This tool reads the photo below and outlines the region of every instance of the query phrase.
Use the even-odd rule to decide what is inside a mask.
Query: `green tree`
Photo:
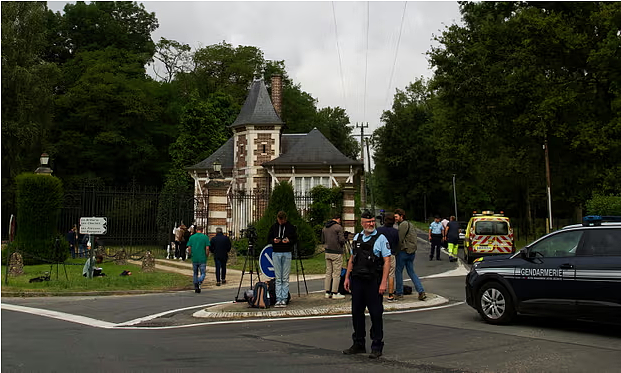
[[[297,227],[298,239],[298,251],[301,256],[308,256],[314,254],[318,239],[315,233],[311,227],[300,215],[295,204],[293,187],[290,183],[283,181],[276,185],[272,193],[267,207],[262,217],[256,224],[258,235],[257,247],[261,248],[267,245],[267,239],[270,227],[275,223],[277,213],[282,210],[287,214],[289,222]]]

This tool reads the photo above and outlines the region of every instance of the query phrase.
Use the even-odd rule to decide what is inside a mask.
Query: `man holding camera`
[[[287,221],[287,214],[283,211],[279,211],[277,215],[277,222],[270,228],[268,236],[268,243],[271,243],[273,248],[273,262],[275,274],[275,280],[276,302],[275,307],[281,308],[286,307],[289,291],[289,279],[291,264],[293,247],[297,240],[297,231],[295,227]]]
[[[372,325],[370,335],[372,342],[371,346],[372,351],[369,357],[376,359],[382,355],[383,345],[383,306],[382,302],[384,293],[387,289],[387,280],[390,268],[390,262],[391,252],[389,243],[385,236],[375,230],[375,218],[368,210],[361,215],[361,223],[364,231],[354,236],[352,254],[349,260],[344,285],[345,289],[351,292],[352,298],[352,319],[354,330],[352,335],[353,345],[342,352],[346,354],[366,353],[365,338],[366,334],[365,319],[365,307],[369,310]]]

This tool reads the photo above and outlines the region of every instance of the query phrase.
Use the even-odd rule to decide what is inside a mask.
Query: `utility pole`
[[[368,136],[365,140],[366,144],[367,156],[368,169],[369,175],[369,184],[371,203],[371,208],[374,215],[375,217],[374,191],[373,193],[373,178],[371,174],[371,160],[369,144],[369,140]]]
[[[361,140],[360,139],[361,147],[361,160],[363,164],[363,174],[361,178],[360,188],[361,200],[361,206],[363,209],[366,208],[366,194],[365,181],[366,175],[364,169],[365,169],[364,160],[364,147],[365,149],[364,142],[364,129],[369,127],[367,122],[366,126],[364,123],[356,123],[355,128],[360,128],[360,135],[352,135],[355,136],[360,136]],[[370,172],[370,167],[369,170]]]
[[[453,190],[454,198],[455,216],[456,220],[460,220],[458,219],[457,208],[456,193],[455,180],[456,174],[453,174]]]
[[[552,230],[552,214],[551,191],[551,185],[550,170],[549,159],[548,146],[547,135],[543,146],[545,153],[546,176],[547,182],[547,188],[548,210],[548,224],[546,228],[549,234]]]

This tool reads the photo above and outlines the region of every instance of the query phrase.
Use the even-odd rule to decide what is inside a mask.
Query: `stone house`
[[[215,232],[215,227],[221,227],[236,234],[259,216],[266,205],[271,191],[277,182],[288,181],[293,185],[296,196],[306,195],[314,186],[321,185],[328,187],[343,186],[345,193],[343,224],[353,232],[354,220],[353,188],[355,182],[363,175],[362,161],[350,159],[342,153],[317,129],[301,134],[284,134],[285,123],[281,120],[282,98],[282,80],[280,76],[272,76],[272,98],[268,93],[263,79],[254,81],[240,113],[231,126],[234,135],[209,157],[194,165],[186,168],[195,181],[195,195],[197,200],[209,205],[207,222],[197,222],[207,225],[209,234]],[[302,204],[297,201],[299,209],[307,208],[306,203]]]

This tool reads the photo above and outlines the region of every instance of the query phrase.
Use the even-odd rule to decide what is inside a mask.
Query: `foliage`
[[[342,188],[337,187],[329,188],[319,185],[311,189],[311,197],[313,201],[309,207],[309,213],[308,217],[309,223],[319,238],[321,233],[321,232],[325,223],[332,218],[334,214],[342,214],[343,210],[343,193]]]
[[[606,215],[621,216],[621,195],[613,196],[615,195],[609,195],[607,196],[599,194],[594,194],[592,198],[586,202],[586,206],[587,214],[592,215]]]
[[[297,227],[298,239],[298,247],[299,255],[306,256],[314,254],[318,239],[310,225],[302,219],[295,204],[293,186],[287,182],[282,180],[274,189],[270,197],[268,205],[263,216],[255,225],[258,233],[257,248],[263,248],[267,243],[267,239],[269,230],[276,220],[276,216],[279,211],[283,211],[287,213],[288,221]]]
[[[55,239],[58,238],[57,225],[63,198],[63,191],[62,182],[54,176],[25,173],[17,176],[16,180],[17,188],[17,228],[16,241],[18,250],[24,254],[24,264],[39,263],[43,261],[55,261],[59,259],[65,259],[68,254],[68,244],[63,241],[62,248],[55,249]],[[55,251],[60,253],[62,257],[55,257]]]

